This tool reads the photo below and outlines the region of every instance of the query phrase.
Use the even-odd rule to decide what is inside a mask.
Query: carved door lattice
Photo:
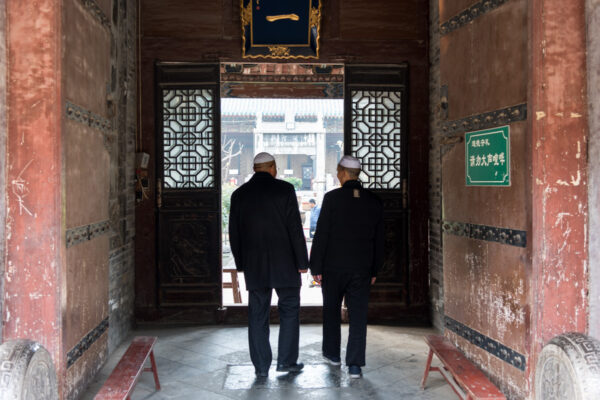
[[[351,146],[351,153],[361,161],[362,169],[360,178],[364,186],[373,189],[400,189],[402,180],[401,172],[402,130],[402,120],[401,91],[352,90],[351,94],[352,102],[352,116],[351,127],[352,131]]]
[[[207,188],[214,187],[215,183],[213,166],[214,162],[214,124],[213,120],[214,106],[214,94],[212,89],[169,89],[163,91],[163,162],[164,184],[165,189],[198,188]]]

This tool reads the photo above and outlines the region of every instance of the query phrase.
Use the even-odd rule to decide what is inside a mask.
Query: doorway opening
[[[221,173],[223,300],[223,306],[247,305],[248,298],[243,273],[237,273],[229,245],[228,226],[231,193],[253,176],[253,156],[260,152],[269,152],[275,157],[277,166],[277,177],[294,185],[308,250],[310,252],[316,222],[324,194],[339,186],[336,174],[337,163],[344,154],[344,104],[341,87],[343,83],[343,66],[334,67],[290,64],[269,64],[237,65],[226,64],[221,66],[221,75],[228,74],[229,80],[222,80],[221,117]],[[321,290],[309,274],[303,274],[301,293],[301,306],[322,306]],[[330,80],[340,84],[339,96],[327,94],[334,92]],[[294,94],[301,94],[311,91],[313,98],[293,97]],[[275,86],[272,81],[293,77],[292,83],[280,82]],[[231,69],[237,71],[235,79],[231,79]],[[273,293],[272,305],[277,303],[277,295]],[[243,81],[244,76],[252,78],[253,82]],[[260,93],[269,93],[271,97],[260,97]],[[232,97],[232,93],[243,94],[239,97]],[[316,87],[321,97],[314,95]]]
[[[253,155],[265,151],[274,155],[278,170],[277,177],[294,185],[309,253],[316,222],[324,194],[339,186],[336,175],[336,166],[343,153],[343,99],[238,99],[226,98],[221,100],[221,149],[223,257],[224,282],[223,305],[247,305],[247,294],[242,273],[237,273],[228,242],[228,220],[231,193],[253,176]],[[309,274],[304,274],[302,282],[301,305],[322,305],[321,291]],[[272,302],[277,301],[275,294]]]
[[[384,205],[385,235],[383,264],[378,272],[376,285],[371,288],[370,319],[381,321],[410,321],[427,318],[427,279],[420,269],[410,269],[408,172],[407,85],[408,64],[381,65],[231,64],[156,62],[157,113],[156,160],[156,204],[149,203],[144,212],[156,223],[152,228],[157,238],[156,252],[150,255],[156,263],[156,274],[147,274],[149,295],[157,300],[148,309],[148,315],[181,320],[243,322],[245,307],[223,307],[223,293],[230,290],[223,286],[222,244],[223,222],[220,217],[222,183],[221,141],[228,138],[221,135],[221,99],[277,99],[277,103],[289,100],[343,99],[343,118],[331,118],[324,103],[317,112],[317,121],[298,104],[291,112],[261,110],[260,117],[244,115],[223,116],[234,125],[245,125],[253,152],[257,151],[254,135],[259,122],[280,128],[262,133],[263,149],[267,150],[271,139],[278,146],[297,147],[310,140],[298,136],[287,144],[290,135],[313,134],[315,142],[323,137],[318,130],[300,131],[297,126],[320,123],[326,128],[336,125],[338,134],[344,130],[343,153],[358,157],[362,167],[360,179],[363,185],[380,197]],[[293,152],[278,152],[280,168],[293,170],[300,168],[307,176],[317,173],[317,153],[295,165]],[[231,157],[225,180],[240,184],[245,179],[243,157],[241,152],[238,159]],[[307,307],[305,296],[302,310],[303,320],[321,321],[321,306]],[[315,183],[327,187],[327,179],[317,182],[298,176],[302,189],[315,189]],[[334,166],[338,159],[339,140],[328,141],[325,134],[325,145],[337,145]],[[304,209],[305,220],[311,213]],[[301,196],[298,207],[305,205]],[[226,136],[229,122],[224,122]],[[231,170],[239,169],[236,177]],[[150,216],[151,206],[156,216]]]

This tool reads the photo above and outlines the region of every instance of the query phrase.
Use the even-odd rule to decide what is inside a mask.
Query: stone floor
[[[321,325],[302,325],[300,335],[300,360],[306,364],[305,369],[299,374],[277,373],[273,365],[268,378],[256,379],[249,357],[246,327],[217,326],[155,329],[143,329],[135,331],[133,335],[153,335],[159,337],[155,351],[162,391],[155,391],[151,372],[142,374],[131,400],[153,399],[199,399],[203,400],[222,399],[387,399],[455,399],[455,395],[438,373],[431,373],[425,391],[419,389],[427,354],[427,348],[421,336],[434,332],[429,329],[380,326],[368,326],[367,365],[363,369],[363,379],[349,379],[346,366],[336,367],[326,364],[321,357]],[[130,342],[128,340],[114,352],[107,363],[81,398],[85,400],[92,399],[109,375]],[[278,325],[271,325],[271,341],[276,361]],[[347,339],[347,326],[343,326],[342,338]]]

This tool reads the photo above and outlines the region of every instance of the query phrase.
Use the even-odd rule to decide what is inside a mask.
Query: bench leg
[[[427,360],[424,374],[421,385],[421,389],[424,390],[429,371],[431,366],[433,354],[433,350],[430,349]]]
[[[234,303],[238,304],[242,304],[241,294],[239,286],[238,277],[237,271],[235,271],[231,273],[232,285],[234,301]]]
[[[150,353],[150,358],[152,370],[154,377],[156,390],[161,390],[160,384],[157,372],[157,368],[153,352],[153,349]]]

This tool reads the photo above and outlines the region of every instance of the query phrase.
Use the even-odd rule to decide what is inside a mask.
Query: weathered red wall
[[[5,259],[5,237],[6,215],[6,144],[7,134],[6,97],[7,71],[6,32],[7,28],[6,21],[6,6],[0,7],[0,275],[0,293],[4,293]],[[3,302],[0,302],[0,315],[2,312],[3,306]],[[0,326],[0,337],[2,337],[2,329]]]
[[[65,237],[69,229],[108,220],[109,174],[110,170],[109,157],[103,132],[86,122],[74,121],[66,116],[66,101],[106,119],[106,85],[110,80],[110,33],[78,0],[44,0],[36,2],[8,2],[7,7],[8,31],[8,107],[7,174],[8,188],[6,242],[7,265],[4,295],[3,340],[22,338],[36,340],[49,350],[55,363],[61,398],[75,398],[108,356],[107,333],[103,334],[74,364],[67,368],[67,353],[75,347],[108,316],[108,265],[109,243],[105,234],[67,249]],[[104,13],[111,14],[111,1],[101,2]]]
[[[568,331],[587,332],[588,292],[588,276],[587,225],[588,221],[587,172],[587,144],[588,138],[586,80],[586,36],[585,1],[532,0],[530,5],[531,21],[531,63],[530,67],[531,81],[529,94],[532,113],[530,120],[531,136],[533,213],[532,217],[533,251],[532,282],[533,286],[532,355],[534,360],[544,344],[554,336]]]
[[[366,2],[359,0],[324,0],[319,59],[306,59],[311,63],[409,63],[409,123],[410,181],[409,203],[415,205],[411,210],[410,233],[411,250],[410,261],[414,285],[419,287],[420,298],[414,298],[415,302],[426,304],[428,269],[427,257],[428,181],[428,43],[427,6],[420,0],[401,0],[397,1],[377,0]],[[149,316],[153,311],[157,301],[156,285],[155,188],[154,163],[156,159],[154,137],[156,131],[155,122],[154,61],[219,62],[254,62],[279,60],[242,60],[241,55],[240,1],[208,1],[178,0],[167,2],[156,0],[141,0],[142,38],[141,52],[142,118],[143,151],[150,153],[149,177],[151,184],[150,199],[139,204],[136,209],[136,309],[138,317]]]
[[[6,240],[7,262],[4,301],[3,324],[3,339],[28,338],[40,342],[52,355],[61,385],[65,369],[65,355],[62,344],[61,293],[65,251],[62,202],[62,146],[61,127],[62,105],[61,82],[61,0],[40,0],[35,2],[23,1],[6,2],[8,29],[8,123],[7,162],[8,202]]]
[[[588,196],[589,202],[588,207],[589,217],[588,241],[589,261],[589,307],[588,334],[596,338],[600,337],[600,163],[591,161],[588,165]],[[586,2],[587,37],[588,109],[589,134],[588,147],[588,160],[600,160],[600,0],[590,0]]]

